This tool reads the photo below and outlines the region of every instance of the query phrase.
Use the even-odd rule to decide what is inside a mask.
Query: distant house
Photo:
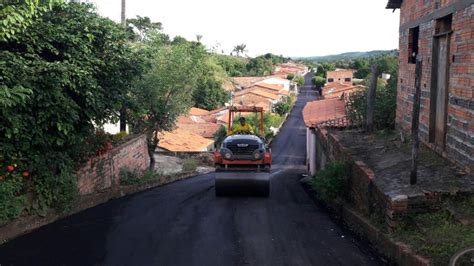
[[[198,134],[179,128],[169,132],[160,133],[160,141],[158,145],[158,150],[164,151],[181,152],[191,152],[208,151],[212,151],[214,147],[214,140],[202,137]]]
[[[242,90],[250,87],[256,84],[257,83],[262,81],[266,79],[266,77],[232,77],[231,79],[236,86],[238,90]]]
[[[413,98],[415,82],[415,65],[418,55],[422,62],[420,120],[420,136],[423,142],[438,153],[462,166],[468,171],[472,171],[474,164],[474,37],[474,1],[467,0],[412,1],[404,0],[389,0],[387,6],[390,10],[400,8],[399,51],[399,68],[397,98],[396,122],[398,127],[406,132],[410,132],[413,109]]]
[[[328,71],[327,74],[326,82],[329,83],[336,83],[347,84],[352,85],[353,73],[353,71],[351,70],[338,69],[334,71]]]
[[[263,89],[259,88],[252,87],[236,93],[235,93],[232,101],[234,105],[255,106],[259,106],[263,107],[264,111],[268,112],[272,110],[274,104],[276,104],[282,97],[276,93],[269,92]]]
[[[309,102],[306,104],[303,110],[303,116],[304,122],[307,128],[306,135],[306,146],[307,152],[306,163],[308,172],[310,175],[314,175],[318,167],[315,162],[319,161],[324,165],[328,159],[324,157],[325,152],[322,152],[324,148],[321,143],[317,143],[316,138],[316,128],[325,128],[329,127],[334,128],[345,128],[349,123],[346,114],[345,107],[345,103],[344,99],[332,98],[330,99],[326,99]]]
[[[278,76],[284,78],[286,78],[288,74],[298,75],[303,76],[309,71],[308,67],[302,64],[298,64],[291,62],[287,62],[289,63],[284,63],[276,65],[273,74],[274,76]]]
[[[275,94],[281,96],[288,96],[290,95],[289,90],[286,90],[283,86],[279,85],[263,83],[258,83],[253,86],[249,88],[251,89],[254,88],[260,90],[273,94]]]
[[[339,98],[341,99],[346,96],[358,90],[364,89],[364,86],[360,85],[354,85],[334,82],[332,83],[326,83],[326,84],[322,89],[322,94],[323,98],[327,99],[330,98]]]
[[[283,78],[275,76],[270,76],[261,81],[256,83],[257,84],[262,83],[274,85],[278,85],[282,86],[284,90],[290,91],[291,86],[293,82],[285,78]]]

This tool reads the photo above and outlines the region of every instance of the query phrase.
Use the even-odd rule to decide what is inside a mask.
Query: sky
[[[150,17],[153,22],[161,22],[163,26],[163,32],[173,37],[178,35],[190,40],[196,40],[196,35],[203,35],[201,42],[209,48],[215,47],[218,52],[230,53],[235,45],[246,44],[249,56],[257,56],[268,52],[289,57],[317,56],[357,51],[398,49],[398,36],[399,12],[385,9],[388,0],[293,0],[289,1],[273,0],[243,0],[237,1],[215,0],[127,0],[126,7],[126,18],[133,18],[138,15]],[[88,0],[96,5],[99,14],[120,22],[121,0]]]

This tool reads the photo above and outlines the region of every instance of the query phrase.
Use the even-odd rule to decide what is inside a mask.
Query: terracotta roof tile
[[[344,127],[348,125],[348,121],[345,110],[345,104],[343,100],[335,99],[323,99],[325,100],[320,100],[309,102],[306,104],[303,110],[303,118],[305,123],[307,127],[325,126],[334,127]]]
[[[364,86],[358,85],[355,86],[346,84],[336,83],[327,83],[324,88],[323,87],[322,93],[325,99],[334,98],[342,98],[347,95],[355,91],[365,88]]]
[[[204,109],[193,107],[192,107],[189,112],[189,115],[194,116],[198,116],[205,115],[209,113],[209,111]]]
[[[205,138],[213,138],[215,134],[220,127],[221,126],[216,123],[207,122],[203,123],[187,123],[183,124],[179,123],[176,124],[178,128],[186,130],[192,132],[201,136]]]
[[[271,93],[262,89],[256,88],[257,87],[252,87],[247,89],[246,89],[234,94],[235,101],[238,102],[238,97],[241,97],[245,95],[252,94],[256,95],[273,100],[277,100],[281,97],[278,96],[278,93]]]
[[[214,142],[213,140],[207,139],[199,135],[183,129],[178,128],[170,132],[159,133],[159,138],[160,140],[158,146],[163,149],[170,151],[179,152],[202,151],[207,150],[207,147],[211,146]]]
[[[263,87],[263,88],[272,90],[279,91],[284,89],[282,85],[274,84],[260,83],[258,83],[251,87]]]
[[[327,78],[352,78],[353,76],[353,70],[347,70],[339,69],[341,70],[332,71],[328,71],[327,74]]]
[[[265,77],[233,77],[232,80],[235,83],[240,86],[244,88],[244,89],[249,87],[260,81],[261,81],[267,78]]]

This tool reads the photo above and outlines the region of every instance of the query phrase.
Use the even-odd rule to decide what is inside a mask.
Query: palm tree
[[[200,44],[200,40],[201,40],[203,36],[199,34],[196,35],[197,42],[199,42]]]
[[[238,57],[241,53],[244,54],[242,53],[247,52],[246,48],[246,44],[238,44],[240,45],[236,45],[233,50],[234,51],[238,54],[237,55]]]

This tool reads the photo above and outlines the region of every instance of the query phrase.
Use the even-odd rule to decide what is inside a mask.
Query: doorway
[[[452,16],[450,15],[436,20],[435,34],[433,40],[433,53],[431,83],[430,119],[429,134],[429,141],[442,150],[445,150],[446,138],[447,112],[448,98],[449,70],[450,47]]]

